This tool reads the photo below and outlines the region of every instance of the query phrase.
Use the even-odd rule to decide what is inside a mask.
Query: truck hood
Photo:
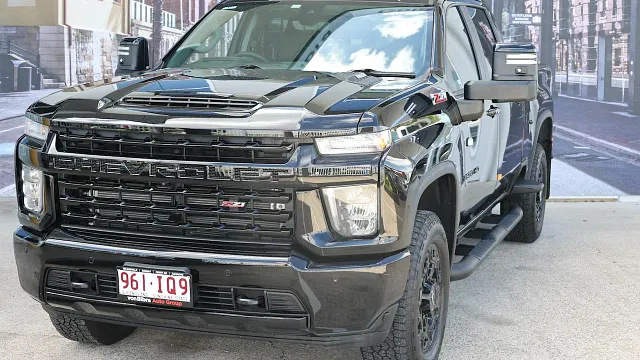
[[[233,128],[247,128],[258,127],[268,129],[294,130],[307,129],[340,129],[357,127],[361,115],[395,94],[417,82],[417,80],[387,80],[354,73],[332,74],[285,70],[242,69],[192,70],[172,69],[152,72],[136,77],[118,77],[72,87],[50,95],[39,101],[45,105],[54,106],[57,110],[53,118],[90,118],[128,120],[151,123],[164,123],[171,119],[181,118],[198,119],[200,123],[206,122],[210,126],[221,126]],[[218,96],[222,98],[257,101],[262,105],[250,111],[236,113],[215,112],[210,110],[169,107],[130,108],[118,105],[122,98],[135,95],[142,96],[168,95],[173,96]],[[266,125],[265,116],[279,120]],[[256,116],[261,120],[256,123]]]

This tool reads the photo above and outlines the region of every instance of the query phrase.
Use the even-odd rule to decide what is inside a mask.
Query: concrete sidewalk
[[[637,235],[640,231],[640,203],[549,203],[543,236],[534,244],[503,243],[469,279],[453,283],[450,298],[449,317],[441,359],[640,359],[640,314],[637,310],[637,302],[640,297],[640,242]],[[145,329],[139,329],[129,338],[111,347],[98,347],[74,343],[61,338],[51,325],[45,312],[21,290],[18,284],[10,231],[17,226],[14,200],[0,200],[0,226],[5,230],[0,239],[0,283],[4,284],[0,299],[0,343],[5,359],[172,359],[195,359],[232,360],[237,359],[354,360],[361,359],[357,349],[344,350],[227,338]]]

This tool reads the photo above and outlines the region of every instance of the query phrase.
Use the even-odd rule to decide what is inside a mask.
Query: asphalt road
[[[561,125],[597,138],[640,151],[640,136],[638,136],[638,125],[640,122],[640,116],[629,114],[627,107],[609,104],[557,96],[554,100],[554,107],[555,115],[554,120],[556,125]]]
[[[640,359],[640,314],[637,310],[640,288],[637,284],[640,279],[640,243],[637,236],[640,231],[640,203],[549,203],[543,236],[534,244],[502,243],[480,269],[469,278],[452,284],[449,318],[441,359]],[[18,284],[10,231],[16,226],[14,201],[0,200],[0,227],[6,230],[0,235],[0,280],[3,285],[0,297],[0,348],[5,359],[183,359],[276,359],[315,360],[320,359],[359,360],[359,352],[355,349],[336,349],[224,338],[148,329],[139,329],[130,337],[112,347],[98,347],[71,342],[58,335],[51,325],[46,314],[35,301],[22,292]]]

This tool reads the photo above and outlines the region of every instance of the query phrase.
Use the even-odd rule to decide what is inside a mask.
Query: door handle
[[[493,118],[501,112],[500,108],[491,105],[489,109],[486,111],[486,115],[492,118]]]

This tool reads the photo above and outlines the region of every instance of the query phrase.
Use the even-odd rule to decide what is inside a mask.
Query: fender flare
[[[447,239],[452,242],[452,249],[455,249],[457,242],[457,232],[460,220],[461,198],[461,188],[460,177],[457,169],[455,165],[452,161],[444,161],[435,165],[424,172],[420,176],[416,176],[417,180],[410,183],[407,195],[405,214],[411,214],[405,220],[401,230],[405,237],[410,243],[410,234],[412,234],[419,203],[423,194],[429,186],[442,177],[450,175],[454,177],[455,181],[454,189],[456,202],[455,207],[455,219],[453,235],[454,239]],[[447,219],[440,219],[444,222]]]
[[[536,125],[536,130],[534,135],[533,144],[535,150],[535,144],[539,143],[538,142],[542,127],[546,119],[550,119],[551,125],[551,136],[553,140],[553,114],[551,110],[546,108],[538,114]],[[527,165],[526,174],[527,178],[529,178],[533,160],[533,156],[529,156]],[[549,187],[547,190],[547,199],[550,195],[551,189],[550,175],[551,169],[551,163],[549,163],[548,175],[549,177],[548,181]],[[553,154],[546,154],[549,158],[553,158]]]
[[[552,127],[553,125],[553,115],[550,109],[544,109],[543,111],[538,114],[536,126],[536,131],[534,135],[533,143],[535,144],[539,142],[538,141],[542,126],[545,120],[545,119],[549,118],[551,122]]]

